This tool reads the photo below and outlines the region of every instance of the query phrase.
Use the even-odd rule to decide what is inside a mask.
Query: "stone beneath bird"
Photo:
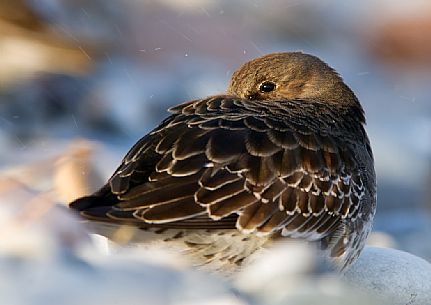
[[[229,273],[237,270],[252,256],[284,238],[301,238],[317,243],[325,254],[341,270],[345,270],[359,255],[371,229],[376,207],[376,182],[372,150],[366,133],[364,112],[356,96],[335,71],[317,57],[299,52],[269,54],[248,62],[233,74],[227,93],[184,103],[170,109],[171,115],[133,146],[107,183],[93,195],[77,199],[69,205],[86,219],[105,223],[106,233],[116,225],[126,224],[139,228],[134,240],[149,245],[162,245],[185,254],[196,264],[211,270]]]

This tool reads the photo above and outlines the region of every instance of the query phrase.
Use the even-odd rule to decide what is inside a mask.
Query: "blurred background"
[[[106,1],[60,0],[0,0],[0,177],[11,179],[37,194],[49,193],[53,201],[63,203],[100,186],[119,163],[129,148],[166,116],[168,107],[192,99],[224,92],[233,71],[246,61],[268,53],[282,51],[301,51],[317,55],[337,70],[358,96],[367,113],[367,129],[373,146],[378,177],[378,208],[374,229],[377,233],[369,241],[405,250],[431,261],[431,2],[426,0],[404,1],[261,0],[253,1],[165,0],[161,1],[139,0]]]

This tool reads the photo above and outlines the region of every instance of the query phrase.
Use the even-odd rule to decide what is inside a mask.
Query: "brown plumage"
[[[360,254],[370,230],[376,204],[375,194],[376,190],[372,151],[364,128],[365,120],[362,108],[357,98],[334,70],[316,57],[296,52],[271,54],[246,63],[234,73],[226,95],[214,96],[181,104],[170,109],[171,115],[150,133],[137,142],[104,187],[93,195],[75,200],[70,206],[86,218],[110,223],[135,225],[146,231],[172,232],[159,238],[167,243],[175,240],[202,264],[217,265],[215,269],[225,270],[241,264],[247,257],[270,242],[283,236],[319,241],[323,250],[344,269]]]

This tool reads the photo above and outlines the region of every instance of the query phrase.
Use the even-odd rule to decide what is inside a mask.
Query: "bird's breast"
[[[247,264],[260,254],[265,247],[272,243],[270,235],[262,236],[258,236],[254,234],[242,234],[236,229],[183,229],[161,228],[152,227],[146,228],[139,228],[124,226],[119,226],[103,223],[89,223],[92,231],[104,236],[113,241],[122,244],[126,244],[131,247],[138,247],[148,252],[163,250],[179,256],[188,263],[193,266],[205,270],[230,274],[238,270],[243,264]]]

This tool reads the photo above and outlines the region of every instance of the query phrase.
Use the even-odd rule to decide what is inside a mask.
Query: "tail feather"
[[[69,207],[77,211],[84,211],[92,208],[99,207],[109,207],[115,205],[119,200],[115,195],[111,193],[109,186],[105,186],[97,192],[91,195],[78,198],[69,204]]]
[[[107,206],[105,199],[97,196],[91,195],[79,198],[75,200],[69,204],[69,207],[77,211],[82,211],[90,209],[94,207]]]

